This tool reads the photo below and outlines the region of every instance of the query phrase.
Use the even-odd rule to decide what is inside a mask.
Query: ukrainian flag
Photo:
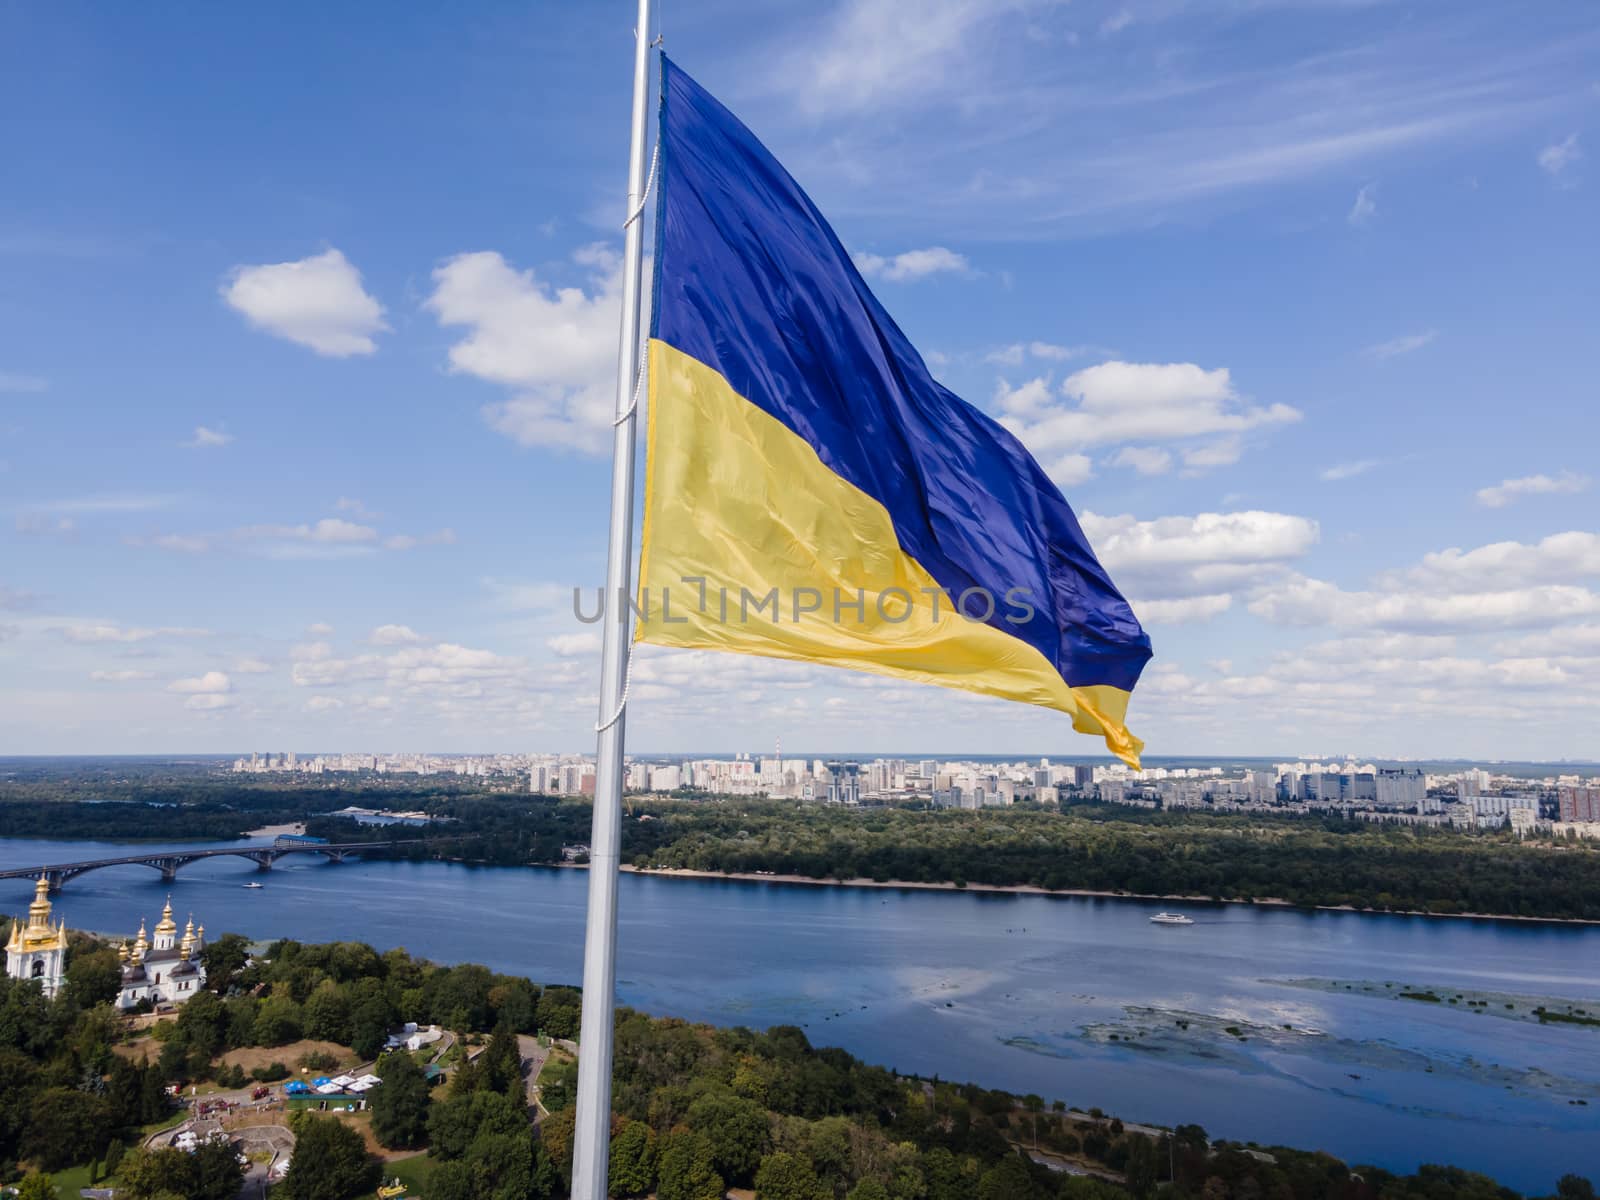
[[[1091,549],[1067,501],[1011,432],[940,385],[866,285],[845,249],[803,190],[746,127],[680,69],[663,57],[658,216],[649,363],[648,455],[637,640],[661,645],[733,651],[850,668],[1040,705],[1068,713],[1077,731],[1101,735],[1112,752],[1135,767],[1143,744],[1124,725],[1129,696],[1151,652],[1149,638]]]

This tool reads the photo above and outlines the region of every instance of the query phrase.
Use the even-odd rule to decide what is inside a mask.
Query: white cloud
[[[788,80],[804,79],[807,85],[793,97],[811,115],[832,111],[881,110],[902,101],[926,95],[928,79],[941,79],[946,87],[959,89],[974,60],[983,27],[1003,15],[1047,7],[1041,0],[925,0],[909,5],[897,0],[847,0],[835,9],[832,19],[819,24],[765,73],[768,83],[788,89]]]
[[[1159,447],[1142,447],[1128,446],[1121,449],[1111,460],[1111,465],[1131,468],[1141,475],[1149,476],[1164,474],[1170,470],[1173,461],[1171,453]]]
[[[1232,597],[1229,593],[1175,599],[1157,600],[1139,600],[1132,602],[1136,614],[1146,625],[1168,625],[1200,622],[1213,618],[1231,607]]]
[[[48,390],[48,381],[42,377],[12,372],[0,371],[0,393],[39,393]]]
[[[326,637],[332,635],[335,631],[333,625],[323,622],[317,622],[307,626],[307,633],[316,637]]]
[[[1537,161],[1540,168],[1553,177],[1559,177],[1583,157],[1578,133],[1573,133],[1561,141],[1546,146],[1538,152]]]
[[[1492,508],[1503,507],[1524,496],[1547,494],[1576,494],[1587,490],[1592,483],[1589,477],[1566,470],[1557,476],[1541,474],[1504,480],[1499,484],[1478,489],[1475,500],[1482,506]]]
[[[311,697],[304,706],[307,712],[325,712],[338,710],[344,708],[344,703],[340,699],[330,696],[320,695]]]
[[[1173,516],[1142,521],[1130,515],[1107,517],[1085,511],[1080,521],[1099,559],[1124,591],[1134,597],[1135,612],[1163,612],[1167,619],[1204,619],[1228,608],[1233,591],[1280,577],[1289,562],[1306,554],[1319,538],[1319,526],[1308,518],[1273,512],[1251,511]],[[1190,601],[1188,605],[1154,609],[1151,602]]]
[[[234,268],[221,291],[224,300],[254,325],[264,331],[308,347],[323,356],[338,357],[372,354],[377,349],[373,335],[387,330],[381,304],[364,290],[360,272],[334,247],[324,252],[298,261]]]
[[[342,512],[350,512],[360,518],[370,520],[378,518],[381,514],[370,509],[359,499],[341,496],[335,503],[335,510]]]
[[[598,654],[601,647],[601,639],[598,634],[591,632],[577,632],[553,636],[547,639],[546,645],[561,657],[570,657]]]
[[[1600,623],[1586,624],[1568,626],[1552,632],[1528,635],[1520,638],[1499,643],[1496,647],[1497,652],[1508,657],[1563,655],[1600,655]]]
[[[1061,345],[1040,341],[1020,342],[994,348],[983,355],[983,362],[1006,366],[1021,366],[1027,358],[1050,362],[1062,362],[1095,354],[1104,354],[1109,352],[1090,345]]]
[[[261,674],[270,673],[272,669],[271,665],[263,660],[252,658],[241,658],[235,662],[232,669],[235,673],[244,674]]]
[[[857,253],[852,257],[863,276],[874,279],[879,278],[892,282],[906,282],[920,280],[939,273],[969,273],[970,267],[965,257],[942,246],[927,247],[886,257],[868,253]]]
[[[202,693],[188,696],[184,703],[184,708],[196,711],[210,711],[230,707],[234,701],[229,695],[218,693]]]
[[[1319,474],[1320,479],[1327,482],[1336,482],[1361,475],[1380,465],[1380,459],[1364,459],[1333,464],[1322,470]]]
[[[367,640],[374,645],[387,646],[419,643],[425,639],[408,626],[397,624],[385,624],[374,629]]]
[[[1236,392],[1227,368],[1207,370],[1190,363],[1140,364],[1112,361],[1078,371],[1065,380],[1059,392],[1069,403],[1056,399],[1047,379],[1035,378],[1014,389],[1002,383],[995,397],[1001,420],[1037,455],[1046,459],[1064,451],[1125,442],[1170,443],[1217,435],[1235,435],[1300,420],[1300,411],[1279,402],[1265,407],[1252,405]],[[1213,461],[1237,459],[1237,446],[1226,440],[1193,452],[1188,464],[1196,470]]]
[[[232,691],[231,679],[225,672],[209,671],[198,677],[178,679],[169,684],[167,690],[178,694],[226,694]]]
[[[153,679],[153,672],[131,669],[121,669],[119,670],[98,670],[91,672],[90,679],[97,682],[128,682]]]
[[[344,545],[372,543],[378,540],[379,536],[377,529],[338,518],[325,518],[310,524],[284,525],[269,524],[245,527],[235,532],[235,536],[243,540],[280,540],[301,541],[326,545]]]
[[[1126,8],[1122,8],[1105,18],[1099,25],[1099,31],[1102,36],[1111,36],[1130,26],[1135,20],[1133,12]]]
[[[462,688],[479,695],[482,683],[510,684],[525,679],[528,669],[523,659],[506,657],[487,650],[477,650],[449,642],[428,646],[410,646],[385,654],[368,654],[347,658],[321,657],[296,661],[290,677],[297,686],[324,688],[383,679],[391,688],[463,694]]]
[[[91,515],[116,514],[151,511],[170,507],[179,498],[171,494],[149,493],[98,493],[27,505],[27,511],[52,514]]]
[[[235,440],[233,435],[201,425],[197,425],[190,439],[180,444],[186,448],[213,448],[227,445]]]
[[[1062,489],[1074,487],[1092,478],[1094,474],[1092,461],[1087,455],[1076,453],[1069,453],[1047,460],[1043,465],[1046,473]]]
[[[1064,346],[1038,341],[1034,341],[1029,344],[1028,351],[1034,357],[1054,361],[1064,361],[1075,357],[1079,357],[1089,352],[1088,347],[1078,346]]]
[[[135,643],[164,638],[192,638],[209,636],[209,631],[197,628],[175,627],[148,628],[123,626],[115,622],[97,621],[81,621],[55,627],[55,631],[71,643],[83,645],[114,643]]]
[[[1237,437],[1226,437],[1210,443],[1186,448],[1182,452],[1185,476],[1197,476],[1207,471],[1236,463],[1243,454],[1243,442]]]
[[[402,551],[424,546],[455,543],[454,530],[444,529],[425,535],[397,534],[383,535],[375,527],[335,516],[311,522],[258,524],[220,533],[133,535],[123,539],[127,545],[198,554],[231,546],[252,554],[281,559],[338,558],[371,554],[380,549]]]
[[[1572,531],[1549,536],[1536,543],[1499,542],[1468,550],[1454,548],[1424,555],[1418,566],[1380,574],[1368,590],[1348,591],[1326,581],[1295,575],[1263,587],[1250,604],[1251,611],[1274,622],[1295,625],[1322,625],[1422,633],[1463,633],[1546,628],[1600,613],[1600,596],[1584,585],[1600,575],[1600,534]]]
[[[1547,536],[1537,543],[1497,542],[1468,551],[1452,548],[1424,555],[1420,565],[1403,572],[1384,574],[1379,581],[1396,587],[1406,585],[1479,591],[1498,591],[1509,585],[1578,583],[1600,578],[1600,534],[1580,531],[1568,531]]]
[[[484,415],[490,426],[525,446],[558,447],[597,455],[609,448],[615,398],[616,341],[620,306],[620,263],[615,253],[602,246],[579,252],[578,261],[592,270],[590,288],[554,287],[539,280],[531,269],[518,272],[496,251],[461,254],[434,270],[435,291],[424,303],[443,327],[464,327],[468,332],[448,351],[451,370],[510,388],[512,398],[485,406]]]
[[[1330,583],[1299,575],[1266,588],[1248,605],[1251,612],[1274,622],[1288,625],[1386,629],[1403,632],[1444,633],[1538,628],[1600,613],[1600,596],[1582,587],[1553,585],[1486,591],[1434,594],[1419,590],[1399,591],[1346,591]]]
[[[1359,189],[1346,219],[1350,225],[1359,227],[1368,224],[1376,214],[1377,208],[1375,200],[1376,183],[1368,183]]]
[[[1419,333],[1402,336],[1366,347],[1361,353],[1365,356],[1380,362],[1413,352],[1426,346],[1437,338],[1437,330],[1428,330]]]
[[[331,644],[325,641],[314,641],[314,642],[298,644],[290,648],[290,658],[297,662],[312,662],[328,660],[333,657],[333,649]],[[319,627],[313,625],[312,632],[316,632]]]

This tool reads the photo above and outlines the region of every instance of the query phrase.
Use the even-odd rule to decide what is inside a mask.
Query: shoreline
[[[1032,885],[1005,885],[969,883],[962,888],[951,882],[881,881],[862,877],[847,879],[819,879],[801,875],[706,871],[686,868],[651,869],[622,864],[621,872],[650,877],[863,888],[902,889],[1003,894],[1201,903],[1209,905],[1232,904],[1310,911],[1344,912],[1372,916],[1412,916],[1445,919],[1485,920],[1589,926],[1600,926],[1600,920],[1584,918],[1532,917],[1509,914],[1479,913],[1432,913],[1424,911],[1359,908],[1349,905],[1301,905],[1280,898],[1220,899],[1208,896],[1081,889],[1050,889]],[[550,864],[585,869],[588,864]]]

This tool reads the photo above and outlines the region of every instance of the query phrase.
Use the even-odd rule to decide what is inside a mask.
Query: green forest
[[[624,858],[638,868],[661,867],[732,873],[769,872],[814,878],[943,883],[1251,900],[1444,914],[1475,913],[1528,917],[1600,919],[1600,852],[1590,848],[1522,844],[1504,837],[1301,817],[1147,811],[1100,805],[967,811],[900,808],[842,809],[763,800],[678,801],[654,799],[631,801],[623,827]],[[454,821],[427,834],[440,844],[406,851],[504,865],[559,862],[562,846],[587,842],[591,811],[588,803],[474,794],[426,802],[429,809]],[[335,838],[373,837],[373,829],[325,817],[312,821],[311,831]],[[415,838],[417,831],[390,829],[389,838]]]
[[[848,809],[756,799],[639,797],[629,799],[622,848],[633,866],[800,875],[816,879],[864,879],[1252,900],[1383,910],[1600,920],[1600,848],[1521,841],[1502,833],[1464,833],[1291,814],[1167,812],[1085,803],[968,811],[906,806]],[[99,767],[81,773],[40,771],[0,782],[0,837],[144,839],[231,839],[264,824],[306,820],[308,833],[337,840],[428,840],[429,845],[396,849],[396,853],[499,865],[559,864],[565,847],[586,843],[592,816],[588,801],[537,797],[511,790],[511,783],[448,777],[253,778],[202,770],[122,771]],[[442,820],[426,828],[369,826],[329,815],[349,805],[422,809]]]
[[[380,1054],[385,1032],[401,1019],[440,1023],[464,1041],[440,1059],[448,1069],[430,1081],[415,1057],[402,1050],[380,1055],[370,1112],[343,1119],[306,1110],[283,1116],[297,1138],[291,1166],[279,1190],[289,1200],[350,1200],[370,1194],[387,1171],[406,1174],[426,1200],[561,1200],[570,1185],[576,1060],[558,1048],[576,1034],[579,994],[468,965],[444,967],[358,943],[273,943],[253,957],[244,938],[227,934],[205,949],[209,986],[137,1043],[156,1050],[131,1061],[127,1021],[106,1004],[115,985],[116,953],[86,937],[73,939],[65,989],[48,1001],[34,982],[0,982],[0,1179],[21,1180],[24,1200],[49,1200],[55,1186],[44,1173],[87,1164],[89,1178],[111,1179],[128,1200],[224,1200],[238,1189],[240,1167],[231,1152],[146,1149],[140,1135],[174,1120],[168,1083],[246,1087],[251,1081],[219,1059],[238,1046],[287,1046],[304,1036],[338,1042],[364,1060]],[[1098,1200],[1269,1198],[1288,1200],[1518,1200],[1518,1194],[1472,1172],[1432,1165],[1406,1177],[1372,1167],[1351,1168],[1326,1154],[1212,1141],[1197,1124],[1154,1131],[1047,1098],[898,1075],[835,1049],[815,1048],[797,1027],[719,1029],[622,1010],[617,1015],[610,1182],[614,1197],[718,1200],[729,1187],[751,1188],[757,1200]],[[536,1081],[540,1105],[529,1109],[526,1045],[533,1037],[550,1055]],[[1588,1181],[1568,1175],[1557,1183],[1560,1200],[1594,1200]],[[362,1127],[383,1147],[416,1154],[384,1166],[366,1150]],[[275,1063],[254,1077],[283,1077],[290,1067]]]

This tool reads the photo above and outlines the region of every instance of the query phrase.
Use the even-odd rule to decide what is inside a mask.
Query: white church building
[[[35,898],[29,906],[27,925],[13,919],[6,949],[6,969],[9,977],[20,980],[30,980],[41,984],[46,997],[54,997],[64,984],[67,935],[64,923],[52,924],[48,880],[42,876],[36,883]]]
[[[116,1007],[130,1010],[146,999],[154,1006],[182,1004],[204,987],[205,969],[198,956],[204,945],[204,926],[197,929],[191,917],[182,938],[178,938],[169,897],[159,922],[148,940],[143,921],[131,947],[125,940],[119,951],[122,959],[122,984]]]

